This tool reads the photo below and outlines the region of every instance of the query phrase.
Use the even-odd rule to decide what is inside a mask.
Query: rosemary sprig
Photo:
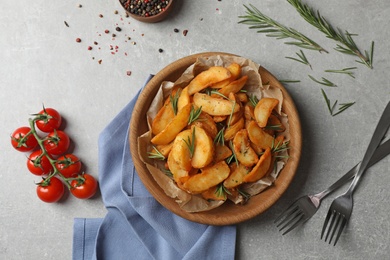
[[[234,160],[236,163],[238,167],[238,161],[234,150],[232,141],[230,141],[229,144],[229,146],[232,152],[232,155],[230,157],[226,159],[227,163],[228,164],[229,164]]]
[[[233,104],[231,112],[229,116],[229,119],[227,124],[227,128],[229,128],[231,123],[232,117],[235,109],[236,103],[236,101],[233,101]]]
[[[154,146],[153,147],[154,152],[148,152],[149,155],[147,156],[152,159],[164,160],[166,159],[164,155]]]
[[[267,37],[274,37],[277,39],[282,39],[291,38],[295,40],[286,42],[285,44],[298,46],[298,47],[317,51],[322,52],[328,52],[318,44],[303,34],[292,28],[287,27],[260,12],[257,8],[250,4],[250,7],[243,5],[246,9],[246,15],[238,17],[242,19],[239,23],[249,25],[249,29],[256,29],[258,33],[265,33]]]
[[[275,139],[274,139],[272,144],[271,151],[272,153],[276,154],[281,152],[286,151],[290,149],[289,145],[289,141],[283,142],[281,142],[275,143]],[[283,156],[277,155],[274,157],[279,158],[287,158],[290,156]]]
[[[198,120],[199,117],[202,111],[201,108],[203,107],[200,107],[196,109],[192,105],[188,121],[188,125],[189,125],[195,121]]]
[[[353,71],[350,71],[358,68],[356,67],[349,67],[351,68],[346,68],[339,70],[334,70],[328,69],[330,70],[325,70],[325,72],[334,73],[338,73],[345,74],[353,78],[355,78]]]
[[[184,141],[188,148],[190,152],[190,158],[192,158],[194,153],[195,145],[195,129],[194,127],[192,131],[192,135],[191,139],[189,136],[187,140],[183,139],[182,140]]]
[[[278,124],[276,125],[268,125],[264,127],[264,129],[271,130],[279,131],[282,130],[282,125]]]
[[[321,90],[322,94],[326,102],[329,112],[331,116],[335,116],[341,113],[356,103],[354,102],[344,103],[340,103],[339,107],[337,112],[335,112],[335,109],[338,102],[338,100],[336,100],[331,106],[331,103],[324,90],[322,88]]]
[[[249,199],[250,199],[251,195],[245,191],[241,189],[237,189],[238,193],[243,197],[244,201],[245,204]]]
[[[217,187],[215,191],[215,193],[217,197],[221,197],[226,198],[227,196],[228,195],[226,194],[231,195],[231,192],[222,184],[224,183],[220,183]]]
[[[249,100],[252,106],[255,107],[256,107],[256,106],[259,101],[259,99],[253,94],[252,93],[249,97]]]
[[[219,130],[219,131],[214,139],[214,143],[216,144],[223,145],[225,144],[224,136],[224,132],[225,128],[223,126],[223,128]]]
[[[294,80],[282,79],[278,81],[281,83],[298,83],[302,81],[298,80]]]
[[[174,96],[170,95],[170,102],[172,106],[175,116],[176,115],[178,111],[178,101],[180,94],[180,90],[182,89],[178,89],[175,94]]]
[[[306,57],[303,51],[301,50],[300,49],[300,53],[296,53],[296,55],[300,58],[298,59],[299,58],[289,57],[285,57],[285,58],[293,60],[301,63],[310,67],[311,70],[312,68],[312,66]]]
[[[225,99],[228,99],[228,97],[227,97],[218,91],[214,89],[210,88],[206,88],[205,91],[206,94],[210,96],[213,94],[219,95],[220,96]]]
[[[311,79],[315,82],[320,84],[323,85],[330,87],[336,87],[338,86],[329,80],[323,77],[322,76],[321,80],[318,80],[313,77],[314,76],[308,75],[310,79]]]
[[[162,172],[167,176],[171,178],[173,178],[173,173],[168,169],[162,169]]]
[[[347,31],[343,32],[339,28],[335,29],[320,13],[319,11],[315,11],[307,5],[302,3],[301,0],[287,0],[298,12],[306,21],[315,27],[320,31],[326,35],[326,37],[334,40],[340,43],[336,46],[335,50],[345,54],[352,55],[357,57],[361,60],[356,62],[363,64],[372,69],[373,61],[374,42],[372,40],[370,53],[364,50],[364,54],[360,51],[352,37],[356,34],[352,34]]]

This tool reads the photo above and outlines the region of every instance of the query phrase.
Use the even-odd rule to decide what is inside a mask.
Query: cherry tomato
[[[13,147],[17,150],[21,152],[25,152],[33,150],[38,144],[37,140],[31,132],[30,133],[31,129],[30,127],[23,126],[25,127],[20,127],[18,128],[12,133],[11,138],[11,143]]]
[[[51,108],[45,108],[36,115],[40,119],[36,121],[36,125],[40,131],[48,133],[51,132],[55,129],[58,129],[60,126],[62,121],[62,117],[61,116],[55,109]]]
[[[64,185],[58,178],[54,177],[53,177],[49,180],[42,180],[38,185],[36,189],[37,194],[40,199],[45,202],[50,203],[56,202],[60,200],[63,195],[65,190]]]
[[[58,130],[54,130],[54,132],[49,133],[45,139],[44,142],[44,147],[49,154],[54,155],[60,155],[65,153],[68,149],[70,144],[70,140],[68,136],[65,132]]]
[[[48,174],[53,170],[53,168],[49,160],[46,156],[42,154],[42,150],[37,150],[33,152],[32,152],[28,158],[27,161],[27,166],[30,172],[36,175],[40,176]]]
[[[95,178],[91,175],[87,174],[83,174],[79,180],[73,180],[71,183],[71,187],[70,192],[76,197],[80,199],[88,199],[92,197],[96,192],[98,187],[98,184]]]
[[[55,165],[57,169],[64,177],[69,178],[76,175],[80,172],[81,168],[81,162],[78,157],[73,154],[67,154],[58,158]]]

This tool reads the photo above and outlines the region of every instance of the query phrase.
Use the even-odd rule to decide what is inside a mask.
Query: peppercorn
[[[179,29],[175,28],[174,31],[176,33],[180,32],[179,31]]]
[[[160,52],[158,53],[162,53],[163,51],[164,50],[160,48],[158,51]]]
[[[116,31],[120,32],[121,30],[121,28],[120,27],[116,27]]]
[[[76,42],[79,42],[77,43],[81,42],[81,39],[80,38],[76,38]]]

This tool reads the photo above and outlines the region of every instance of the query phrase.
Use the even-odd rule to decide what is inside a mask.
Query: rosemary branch
[[[306,57],[303,51],[301,50],[300,49],[300,53],[296,53],[296,55],[300,58],[298,59],[299,58],[289,57],[285,57],[285,58],[293,60],[301,63],[308,66],[312,69],[312,67],[310,63]]]
[[[324,85],[330,87],[336,87],[338,86],[329,80],[323,77],[322,76],[321,80],[315,79],[313,76],[309,75],[308,75],[309,78],[315,82],[319,84]]]
[[[361,60],[356,62],[363,64],[372,69],[373,67],[373,59],[374,43],[372,40],[370,52],[364,51],[364,54],[360,51],[352,37],[356,34],[352,34],[345,30],[345,32],[338,28],[336,29],[321,15],[319,11],[315,11],[307,5],[302,3],[301,0],[287,0],[298,12],[306,21],[315,27],[320,31],[326,35],[326,37],[334,40],[340,43],[336,46],[335,50],[345,54],[352,55],[357,57]]]
[[[338,102],[338,100],[336,100],[332,106],[330,100],[327,96],[324,90],[322,88],[321,90],[322,94],[326,102],[329,112],[331,116],[335,116],[341,113],[356,103],[354,102],[344,103],[340,103],[339,106],[338,110],[336,113],[335,110],[336,106]]]
[[[257,8],[250,4],[249,7],[245,5],[244,6],[246,9],[246,15],[238,17],[243,20],[239,21],[239,23],[249,25],[249,29],[256,29],[258,33],[265,33],[267,37],[274,37],[277,39],[282,39],[291,38],[295,40],[286,42],[284,44],[293,45],[307,49],[319,51],[328,53],[325,49],[315,42],[303,34],[292,28],[287,27],[267,16],[260,12]]]
[[[334,70],[330,69],[324,71],[330,73],[337,73],[349,75],[350,77],[355,78],[353,71],[350,71],[356,69],[356,67],[349,67],[351,68],[346,68],[338,70]]]

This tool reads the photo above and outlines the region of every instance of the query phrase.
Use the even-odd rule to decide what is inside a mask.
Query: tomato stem
[[[48,159],[53,168],[53,172],[49,174],[47,178],[45,178],[43,183],[45,183],[45,184],[49,182],[51,178],[57,175],[61,178],[69,190],[72,188],[70,182],[75,178],[67,178],[62,175],[58,170],[56,166],[56,164],[57,160],[52,158],[46,150],[44,146],[44,139],[40,138],[35,128],[35,121],[40,120],[38,115],[36,117],[32,119],[30,117],[29,122],[29,123],[31,130],[29,131],[33,134],[37,141],[42,151],[42,155],[40,156],[46,156]]]

